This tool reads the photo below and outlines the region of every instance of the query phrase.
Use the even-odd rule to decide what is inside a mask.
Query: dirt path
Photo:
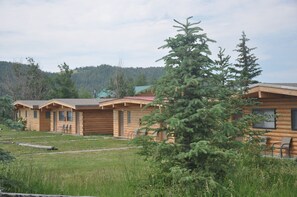
[[[54,152],[40,153],[32,153],[35,155],[46,155],[63,154],[73,154],[78,153],[95,152],[112,151],[120,150],[124,150],[140,148],[142,147],[119,147],[117,148],[103,148],[99,149],[83,150],[67,151],[58,152]]]

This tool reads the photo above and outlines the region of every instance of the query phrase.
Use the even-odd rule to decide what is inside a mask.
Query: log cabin
[[[48,110],[44,110],[42,111],[38,108],[42,105],[48,101],[44,100],[18,100],[13,103],[13,104],[16,110],[16,115],[18,119],[21,119],[25,121],[25,128],[26,130],[45,131],[49,131],[50,127],[50,111]]]
[[[99,108],[99,102],[104,101],[109,101],[110,99],[54,99],[47,102],[40,106],[40,111],[50,111],[50,126],[49,131],[80,135],[108,134],[113,134],[113,111],[110,109],[105,109],[103,110]]]
[[[246,95],[248,97],[253,98],[257,98],[259,105],[251,107],[245,109],[245,113],[257,113],[264,114],[271,117],[267,119],[254,124],[253,129],[263,130],[268,139],[267,146],[271,147],[275,143],[281,142],[284,137],[292,137],[291,146],[291,156],[297,157],[297,84],[289,83],[259,83],[251,86]],[[273,151],[277,154],[279,153],[279,148]]]
[[[113,109],[113,136],[123,138],[134,138],[141,129],[142,125],[142,119],[145,115],[149,115],[157,107],[148,107],[147,105],[151,103],[154,99],[154,96],[135,96],[131,97],[125,97],[120,99],[110,100],[111,101],[100,102],[100,109]],[[167,138],[162,132],[157,134],[150,131],[144,134],[153,136],[157,140],[159,141]],[[159,127],[159,125],[154,125],[154,127]]]

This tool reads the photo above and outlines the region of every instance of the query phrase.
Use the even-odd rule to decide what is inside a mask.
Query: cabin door
[[[76,112],[76,134],[79,135],[80,135],[80,112]]]
[[[53,131],[57,131],[57,117],[56,112],[53,112]]]
[[[124,115],[123,111],[119,111],[119,117],[118,115],[119,119],[119,136],[124,136]]]

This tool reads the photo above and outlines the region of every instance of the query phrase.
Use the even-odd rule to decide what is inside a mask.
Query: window
[[[127,111],[127,122],[128,124],[131,123],[131,111]]]
[[[291,112],[291,120],[292,130],[297,130],[297,109],[292,109]]]
[[[46,119],[50,119],[50,111],[46,111],[45,114],[46,118],[45,116]]]
[[[65,120],[65,116],[64,111],[59,111],[59,121],[64,121]]]
[[[27,109],[25,112],[25,116],[27,119]]]
[[[253,113],[258,115],[262,115],[264,119],[264,120],[262,119],[258,122],[253,125],[254,128],[271,129],[275,129],[276,127],[276,122],[275,118],[276,112],[275,114],[275,109],[253,109]]]
[[[36,119],[38,114],[36,110],[34,110],[34,119],[35,117]]]
[[[71,111],[67,111],[67,121],[72,121],[72,112]]]

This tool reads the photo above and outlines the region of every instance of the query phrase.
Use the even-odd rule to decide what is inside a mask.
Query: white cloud
[[[297,3],[293,0],[257,0],[230,0],[226,1],[216,0],[209,1],[197,0],[127,0],[123,1],[115,0],[104,1],[100,0],[24,0],[13,0],[9,1],[0,1],[0,60],[18,60],[30,56],[39,61],[42,67],[47,70],[57,70],[57,65],[65,61],[73,67],[79,66],[96,65],[104,63],[116,65],[121,57],[125,66],[149,66],[161,65],[161,62],[155,64],[155,61],[164,55],[166,51],[156,49],[164,43],[164,39],[175,34],[173,19],[184,21],[189,16],[194,16],[194,20],[202,20],[201,26],[210,37],[219,42],[211,47],[216,51],[218,45],[227,49],[226,51],[234,57],[234,50],[243,29],[251,40],[249,45],[258,47],[257,51],[260,58],[264,60],[264,64],[268,64],[274,61],[271,46],[266,43],[270,40],[284,39],[286,33],[290,37],[297,34]],[[287,41],[291,49],[297,47],[295,43]],[[283,54],[285,49],[281,48],[276,50]]]

